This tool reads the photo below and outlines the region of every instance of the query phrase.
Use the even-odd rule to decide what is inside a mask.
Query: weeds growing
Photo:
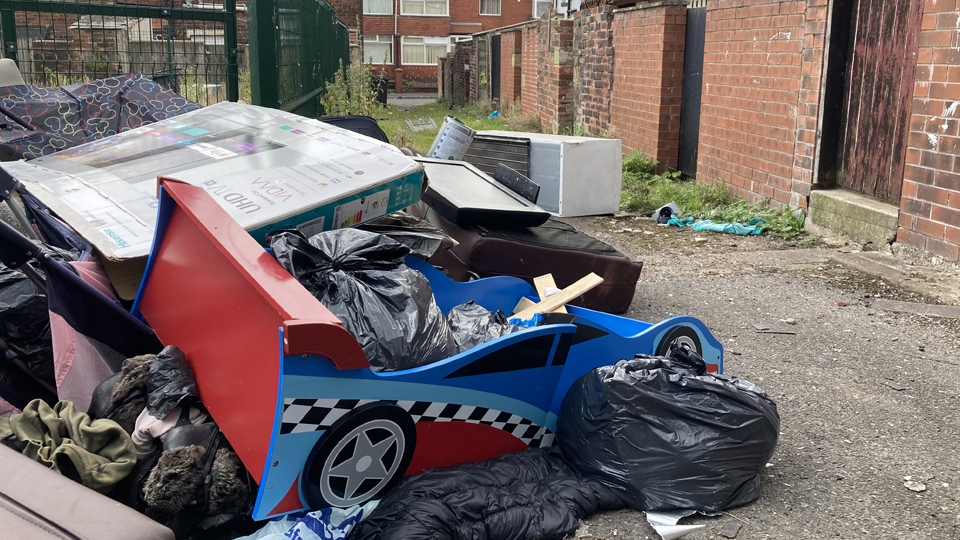
[[[697,219],[708,219],[718,222],[746,222],[755,217],[762,217],[766,223],[761,226],[766,234],[783,239],[796,239],[803,234],[804,216],[794,216],[792,209],[778,209],[765,204],[752,204],[734,197],[723,183],[709,185],[685,180],[679,171],[656,172],[657,162],[640,152],[635,152],[623,158],[623,188],[621,198],[621,209],[629,212],[649,213],[673,201],[682,209],[684,216],[691,216]]]

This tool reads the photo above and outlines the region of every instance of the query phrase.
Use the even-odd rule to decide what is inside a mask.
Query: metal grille
[[[4,0],[0,7],[5,56],[15,59],[27,84],[46,86],[59,86],[130,73],[140,72],[190,100],[206,105],[227,100],[250,99],[245,17],[240,17],[240,27],[243,43],[237,44],[238,30],[237,10],[244,15],[245,7],[236,10],[235,1],[145,0],[90,1],[70,0]]]
[[[332,80],[341,60],[345,65],[349,64],[349,34],[346,26],[337,19],[335,9],[324,0],[250,0],[248,4],[251,10],[250,25],[251,47],[256,49],[251,56],[252,94],[254,102],[307,116],[315,116],[321,113],[319,99],[326,82]]]
[[[347,27],[337,19],[335,9],[325,0],[0,0],[0,28],[3,56],[15,59],[28,85],[57,86],[139,71],[202,106],[226,100],[240,100],[310,116],[320,114],[319,96],[342,62],[349,64],[349,37]]]

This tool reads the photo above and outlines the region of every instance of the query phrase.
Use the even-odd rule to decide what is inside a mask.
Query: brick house
[[[723,182],[738,197],[806,211],[808,224],[844,234],[878,249],[916,248],[947,261],[960,261],[960,28],[959,0],[649,0],[617,5],[604,0],[586,0],[571,20],[550,14],[529,23],[494,30],[502,43],[499,79],[501,100],[517,102],[525,113],[538,115],[544,130],[577,129],[622,138],[625,150],[639,149],[671,168],[705,183]]]
[[[469,40],[471,34],[533,19],[536,10],[544,12],[551,3],[540,0],[352,0],[357,4],[362,3],[362,37],[364,62],[373,64],[375,72],[385,75],[395,82],[398,91],[422,89],[436,90],[437,86],[437,58],[446,55],[457,42]]]

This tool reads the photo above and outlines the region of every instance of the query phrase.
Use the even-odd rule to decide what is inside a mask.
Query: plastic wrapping
[[[385,235],[409,247],[414,255],[424,259],[428,259],[437,253],[447,250],[458,243],[438,227],[426,221],[411,215],[405,212],[399,211],[387,215],[362,225],[357,228],[364,230]]]
[[[408,369],[449,357],[456,351],[453,335],[434,299],[432,290],[426,276],[404,265],[403,260],[410,252],[410,248],[386,236],[356,229],[340,229],[321,233],[307,240],[295,233],[283,232],[271,238],[271,247],[278,261],[309,291],[342,322],[344,327],[355,337],[375,370],[388,371]]]
[[[47,299],[22,272],[0,266],[0,337],[5,341],[11,352],[25,364],[34,376],[50,384],[54,384],[54,375],[53,356]]]
[[[192,398],[199,399],[198,389],[192,372],[186,363],[183,352],[177,346],[166,346],[157,356],[150,366],[147,381],[147,411],[150,415],[161,419],[166,417],[171,411],[185,400]]]
[[[469,302],[455,307],[448,313],[447,319],[454,337],[459,354],[486,342],[517,331],[523,328],[510,324],[504,314],[499,311],[495,313],[489,311],[473,302]]]
[[[557,441],[577,469],[619,491],[628,505],[638,510],[661,511],[680,509],[716,512],[750,502],[760,495],[759,475],[775,449],[780,423],[775,403],[757,386],[743,379],[706,373],[704,362],[694,351],[673,345],[670,358],[640,356],[636,359],[592,370],[571,387],[563,402],[558,422]]]

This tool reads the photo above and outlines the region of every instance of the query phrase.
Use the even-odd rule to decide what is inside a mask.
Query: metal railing
[[[326,82],[331,80],[338,69],[341,59],[344,65],[349,65],[349,36],[347,27],[338,19],[334,8],[324,0],[249,0],[250,17],[252,92],[254,102],[307,116],[314,116],[321,113],[319,98]]]
[[[239,100],[307,115],[320,114],[319,99],[326,81],[331,80],[341,61],[349,63],[349,38],[347,29],[337,18],[334,8],[325,0],[77,0],[0,0],[0,29],[3,56],[16,60],[27,85],[59,86],[129,73],[142,73],[183,96],[202,105]]]

